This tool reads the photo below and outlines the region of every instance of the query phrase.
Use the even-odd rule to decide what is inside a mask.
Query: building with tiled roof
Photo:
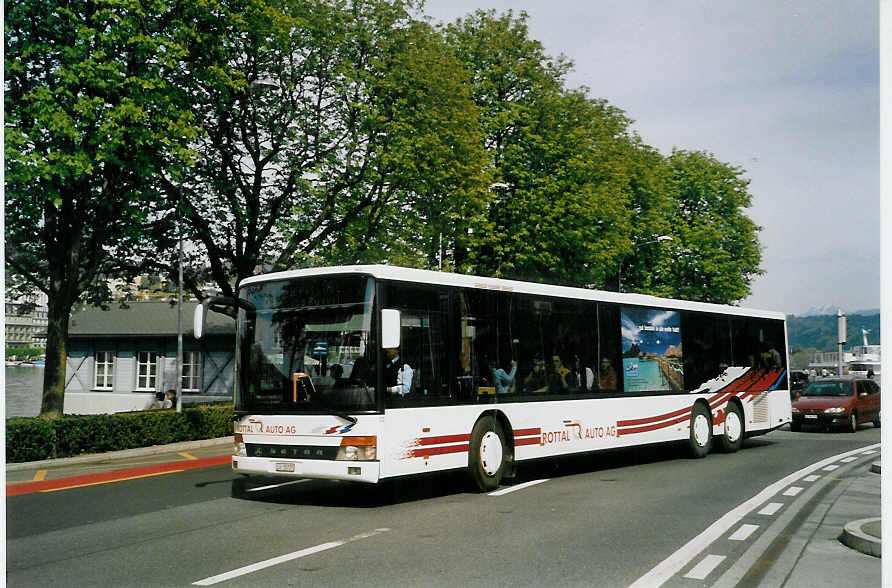
[[[130,302],[125,309],[114,303],[106,310],[90,307],[73,314],[70,321],[64,408],[68,414],[91,414],[148,409],[158,393],[177,389],[176,361],[177,349],[177,306],[168,302],[147,302]],[[184,403],[231,400],[234,379],[235,320],[219,314],[209,313],[202,340],[196,340],[193,335],[192,318],[197,302],[183,302],[183,353],[182,386]]]

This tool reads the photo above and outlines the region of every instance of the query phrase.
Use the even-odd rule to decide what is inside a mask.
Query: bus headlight
[[[377,439],[375,436],[355,437],[347,436],[342,438],[341,443],[336,456],[336,461],[375,461],[377,458]]]
[[[238,456],[247,456],[246,447],[243,439],[243,435],[239,433],[234,433],[234,444],[233,455]]]

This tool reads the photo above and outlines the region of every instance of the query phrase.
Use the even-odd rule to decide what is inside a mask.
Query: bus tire
[[[487,492],[497,489],[507,468],[506,458],[509,454],[503,429],[499,422],[493,416],[483,416],[477,422],[472,430],[469,451],[469,469],[472,477],[478,489],[482,492]]]
[[[722,451],[729,453],[737,452],[742,446],[745,432],[744,421],[739,406],[735,403],[729,402],[726,409],[726,413],[724,421],[723,433],[719,438],[719,443]]]
[[[246,499],[248,496],[248,490],[250,487],[250,478],[246,475],[240,475],[232,480],[231,489],[231,498]]]
[[[690,432],[688,441],[690,453],[693,458],[702,458],[706,456],[711,449],[712,441],[712,422],[710,413],[700,402],[693,405],[690,426]]]

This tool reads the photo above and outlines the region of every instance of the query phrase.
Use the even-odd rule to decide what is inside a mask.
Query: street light
[[[645,245],[663,242],[668,241],[673,241],[673,237],[666,235],[661,235],[655,239],[648,241],[640,243],[634,243],[632,247],[639,247]],[[623,264],[626,258],[624,257],[621,261],[619,265],[618,278],[618,290],[621,294],[622,290],[622,270]]]

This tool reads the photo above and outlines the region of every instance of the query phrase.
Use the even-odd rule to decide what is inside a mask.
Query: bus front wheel
[[[705,457],[709,453],[712,443],[712,422],[710,413],[702,404],[698,403],[693,406],[690,425],[689,448],[693,458],[699,458]]]
[[[499,422],[491,416],[485,416],[478,420],[472,431],[470,443],[469,467],[472,478],[480,491],[485,492],[497,489],[507,468],[506,457],[508,453],[503,429]]]

